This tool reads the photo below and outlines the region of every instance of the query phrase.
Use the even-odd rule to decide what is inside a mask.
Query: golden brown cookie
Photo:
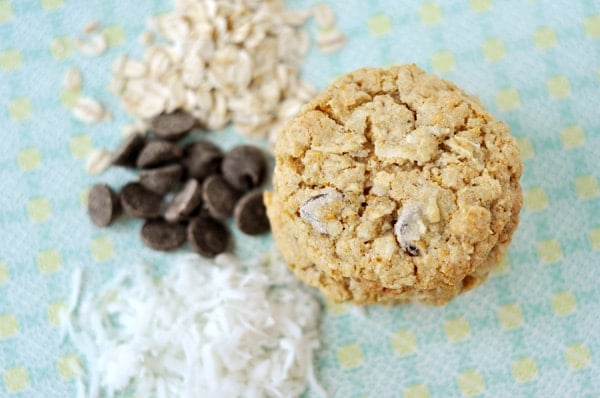
[[[273,179],[274,193],[265,193],[265,202],[276,244],[290,267],[303,280],[336,301],[352,301],[359,304],[409,301],[442,304],[461,292],[482,282],[505,251],[517,226],[522,197],[519,183],[522,167],[517,146],[506,124],[493,118],[476,99],[449,82],[423,71],[413,64],[386,69],[364,68],[341,77],[319,95],[281,132],[276,144],[276,165]]]

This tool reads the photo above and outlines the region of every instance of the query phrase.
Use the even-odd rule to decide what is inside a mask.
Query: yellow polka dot
[[[4,23],[11,19],[13,14],[12,10],[12,6],[8,0],[3,0],[5,1],[0,1],[0,24]]]
[[[46,10],[54,10],[59,8],[63,6],[64,4],[64,0],[41,0],[42,7]]]
[[[534,157],[535,153],[531,140],[527,137],[516,137],[516,141],[520,151],[520,155],[522,159],[522,160],[526,160],[530,159]]]
[[[589,367],[591,360],[591,356],[588,347],[582,344],[575,344],[568,347],[565,352],[565,359],[569,367],[575,370],[585,369],[585,368]]]
[[[82,207],[87,208],[88,204],[89,193],[91,189],[91,187],[87,187],[83,189],[82,189],[79,194],[79,200]]]
[[[508,273],[510,269],[510,263],[508,258],[505,254],[500,260],[498,265],[494,267],[491,271],[492,275],[496,276],[503,275]]]
[[[93,148],[93,143],[91,137],[88,135],[83,134],[74,137],[70,140],[69,145],[70,151],[72,155],[75,159],[82,159],[87,157]]]
[[[498,310],[497,314],[499,321],[503,328],[508,329],[515,329],[520,327],[523,323],[523,315],[521,307],[517,304],[510,304],[501,306]]]
[[[54,249],[49,249],[42,252],[38,254],[37,259],[37,263],[39,271],[45,274],[56,272],[61,269],[62,265],[62,258],[60,252]]]
[[[457,380],[458,384],[463,396],[469,397],[479,395],[483,393],[485,389],[485,385],[484,380],[481,374],[476,370],[471,370],[460,373]]]
[[[533,36],[533,40],[536,47],[543,50],[548,49],[555,46],[557,41],[556,34],[552,28],[548,27],[540,27],[534,32]]]
[[[10,277],[10,272],[9,274],[8,266],[4,263],[0,261],[0,286],[6,284],[8,281]]]
[[[590,231],[588,236],[593,249],[596,250],[600,250],[600,228],[595,228]]]
[[[38,168],[41,164],[42,158],[39,149],[35,148],[28,148],[20,151],[17,157],[17,163],[20,169],[25,172],[34,170]]]
[[[29,201],[27,206],[27,210],[29,218],[32,222],[38,223],[46,220],[50,218],[52,211],[51,206],[49,201],[43,198],[37,198]]]
[[[563,145],[566,149],[570,149],[580,147],[584,144],[585,140],[585,135],[583,130],[581,126],[577,125],[573,125],[565,128],[561,131],[560,135],[561,141]]]
[[[344,303],[336,303],[326,298],[325,303],[326,309],[328,314],[336,316],[348,312],[349,307],[348,304]]]
[[[397,355],[401,356],[405,356],[411,354],[415,352],[417,348],[417,341],[415,336],[413,332],[409,330],[402,330],[392,335],[391,340],[391,344],[394,351]]]
[[[103,34],[107,41],[108,47],[113,47],[123,43],[125,39],[125,32],[122,26],[116,25],[111,25],[113,26],[108,26],[103,30]]]
[[[56,301],[50,304],[47,310],[47,314],[48,320],[51,325],[55,327],[60,327],[62,322],[62,317],[66,314],[67,308],[67,303],[61,299],[60,301]]]
[[[491,8],[492,4],[492,0],[469,0],[470,5],[471,9],[475,12],[482,12],[487,11]]]
[[[5,314],[0,316],[0,340],[10,338],[18,334],[19,330],[19,323],[17,317],[13,314]]]
[[[32,107],[30,102],[28,98],[23,97],[19,98],[13,100],[9,102],[8,107],[8,111],[11,118],[16,121],[22,121],[28,119],[31,115],[32,111]]]
[[[10,49],[0,52],[0,69],[7,71],[12,71],[17,69],[21,66],[23,62],[21,52],[17,49]]]
[[[409,386],[404,392],[403,398],[429,398],[430,394],[428,389],[426,385],[421,384],[417,384],[415,385]]]
[[[60,100],[63,105],[68,108],[69,108],[73,107],[77,100],[81,97],[82,93],[80,89],[73,90],[69,89],[63,89],[60,94]]]
[[[445,73],[455,69],[455,58],[453,53],[447,50],[443,50],[433,55],[431,63],[434,70],[438,73]]]
[[[92,240],[90,249],[92,256],[96,261],[101,262],[111,259],[114,254],[114,246],[111,238],[107,237],[102,237]]]
[[[600,38],[600,15],[594,15],[584,18],[584,19],[583,23],[586,34],[592,38],[597,39],[595,38]]]
[[[556,76],[549,79],[546,84],[550,97],[557,99],[561,99],[566,97],[570,95],[571,89],[569,80],[563,76]]]
[[[540,211],[548,207],[548,198],[546,192],[541,188],[533,188],[535,189],[528,190],[523,193],[523,200],[525,208],[529,211],[533,212]]]
[[[493,62],[501,60],[505,56],[506,50],[504,42],[498,39],[488,39],[483,43],[482,48],[483,53],[486,60]]]
[[[12,393],[17,393],[25,391],[29,385],[29,377],[27,369],[23,367],[15,367],[6,370],[3,375],[4,383],[7,390]]]
[[[527,357],[514,361],[511,366],[513,376],[517,382],[522,383],[530,381],[534,379],[537,375],[537,366],[535,361],[531,357]]]
[[[435,3],[426,3],[420,7],[419,13],[421,22],[426,25],[431,26],[438,24],[442,18],[442,12],[439,4]]]
[[[520,98],[519,94],[517,90],[511,87],[499,90],[496,94],[496,101],[498,108],[502,111],[508,111],[516,109],[520,104]]]
[[[457,342],[462,341],[468,338],[470,333],[470,327],[469,323],[466,318],[457,318],[447,321],[445,325],[445,330],[447,337],[450,342]]]
[[[356,344],[349,344],[339,348],[337,351],[337,357],[340,367],[345,369],[349,369],[357,367],[362,364],[363,360],[363,354],[362,350],[360,346]]]
[[[575,297],[571,291],[564,291],[555,294],[552,296],[551,301],[552,308],[555,313],[560,316],[568,315],[575,311],[577,305]]]
[[[81,360],[79,356],[75,354],[68,354],[58,359],[57,364],[57,369],[60,376],[66,379],[72,379],[82,374],[83,368],[82,370]]]
[[[594,198],[598,196],[600,191],[596,177],[588,174],[587,176],[581,176],[575,179],[574,184],[578,195],[581,199],[585,200]]]
[[[388,14],[379,14],[371,17],[367,22],[367,26],[370,33],[374,36],[382,36],[388,34],[391,30],[391,20]]]
[[[67,58],[73,52],[74,48],[74,44],[72,39],[67,37],[59,37],[52,40],[50,47],[51,52],[54,58],[61,60]]]
[[[541,261],[547,264],[551,264],[560,261],[562,258],[562,252],[560,244],[556,239],[549,239],[543,241],[537,242],[537,251]]]

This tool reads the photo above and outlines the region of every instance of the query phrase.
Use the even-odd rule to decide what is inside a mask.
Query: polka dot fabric
[[[346,47],[330,57],[313,49],[303,67],[303,77],[321,89],[336,76],[362,66],[380,66],[411,62],[451,80],[479,97],[494,115],[508,123],[518,143],[525,166],[523,178],[524,202],[520,225],[509,252],[487,283],[440,308],[410,305],[361,309],[325,302],[318,376],[332,397],[416,397],[482,396],[583,397],[600,395],[600,189],[599,185],[600,131],[600,3],[590,0],[428,0],[404,2],[350,0],[330,3],[337,13],[339,29],[349,38]],[[61,342],[60,315],[68,305],[71,274],[76,267],[86,268],[89,289],[97,288],[118,269],[142,260],[157,265],[163,272],[171,256],[150,251],[140,244],[138,221],[120,220],[110,229],[93,228],[84,211],[90,185],[102,180],[118,188],[133,176],[128,170],[110,170],[99,179],[84,173],[85,159],[95,148],[114,148],[121,139],[121,126],[129,121],[107,89],[111,62],[121,51],[140,56],[143,49],[137,38],[145,28],[145,18],[169,10],[169,1],[147,0],[0,0],[0,221],[0,397],[62,397],[75,395],[75,379],[86,366],[69,342]],[[114,113],[114,120],[87,126],[71,119],[69,109],[82,94],[97,97]],[[86,23],[98,20],[109,45],[108,51],[96,59],[80,55],[74,46]],[[273,245],[270,237],[248,238],[236,233],[236,251],[244,256],[258,256]],[[82,69],[84,84],[80,90],[65,90],[62,76],[71,65]],[[208,135],[226,149],[245,140],[231,130]],[[319,4],[314,0],[287,2],[295,9]],[[319,30],[312,22],[309,27],[313,35]]]

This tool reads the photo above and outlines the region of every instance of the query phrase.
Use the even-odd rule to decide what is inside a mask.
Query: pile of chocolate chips
[[[89,193],[88,212],[93,223],[100,227],[105,227],[111,224],[123,209],[128,216],[145,219],[141,232],[141,238],[144,244],[155,250],[168,251],[182,246],[187,240],[194,251],[206,257],[213,257],[225,251],[229,246],[230,234],[223,221],[233,216],[237,228],[245,234],[254,235],[265,233],[270,229],[261,190],[255,189],[264,181],[267,165],[265,155],[257,146],[241,145],[224,154],[214,143],[204,140],[195,140],[181,147],[175,143],[186,136],[195,125],[194,117],[183,111],[179,110],[172,113],[159,115],[151,121],[152,139],[146,139],[141,135],[133,134],[126,138],[113,154],[112,165],[140,168],[138,181],[131,182],[123,186],[118,194],[106,184],[95,184]],[[165,196],[174,190],[174,194],[165,202]]]

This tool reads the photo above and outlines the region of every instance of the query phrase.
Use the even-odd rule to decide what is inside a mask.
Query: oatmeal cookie
[[[384,69],[364,68],[341,77],[303,108],[302,112],[285,127],[275,144],[276,164],[273,180],[274,191],[265,193],[265,202],[276,244],[291,269],[308,284],[317,287],[333,301],[351,301],[358,304],[416,301],[441,305],[461,292],[482,282],[506,250],[519,219],[522,197],[519,181],[523,169],[518,150],[506,124],[493,118],[476,99],[449,82],[427,73],[412,64]]]

